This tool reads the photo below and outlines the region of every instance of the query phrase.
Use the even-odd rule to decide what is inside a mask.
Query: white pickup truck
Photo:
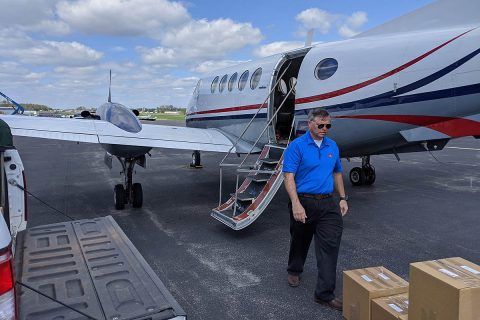
[[[27,228],[26,201],[27,197],[23,164],[18,152],[13,146],[9,128],[0,121],[0,320],[78,320],[83,319],[134,320],[186,319],[186,314],[111,216],[100,218],[70,221]]]

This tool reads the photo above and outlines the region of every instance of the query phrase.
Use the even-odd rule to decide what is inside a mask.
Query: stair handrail
[[[270,124],[277,115],[285,103],[290,94],[292,93],[295,88],[296,84],[297,83],[293,84],[287,95],[286,94],[283,100],[271,118],[267,123],[257,139],[253,145],[249,152],[244,158],[242,162],[238,166],[237,170],[241,168],[248,157],[254,149],[256,145]],[[236,214],[237,205],[238,197],[238,193],[239,175],[241,174],[237,171],[236,183],[235,196],[235,201],[234,205],[233,216],[237,215]],[[292,126],[294,125],[292,121]]]
[[[248,157],[252,152],[262,136],[270,124],[277,115],[285,103],[288,97],[295,88],[296,84],[295,82],[291,88],[288,93],[283,100],[280,105],[277,109],[274,114],[271,118],[267,123],[257,139],[250,150],[244,158],[242,162],[238,165],[239,169],[244,163]]]
[[[241,134],[236,140],[235,142],[226,154],[220,163],[221,166],[226,159],[231,153],[233,149],[237,146],[239,142],[246,132],[251,125],[253,121],[265,104],[269,99],[269,98],[272,93],[277,87],[278,83],[279,83],[283,76],[289,68],[292,62],[291,60],[285,69],[282,73],[277,79],[274,86],[273,86],[263,102],[257,110],[256,112],[249,122],[245,127],[245,128]]]
[[[222,197],[223,171],[222,169],[224,165],[225,166],[224,162],[231,153],[233,149],[237,146],[239,142],[253,122],[256,117],[265,104],[269,99],[274,90],[276,89],[278,84],[284,75],[291,65],[292,61],[290,60],[287,66],[279,77],[277,77],[277,80],[274,85],[269,92],[264,101],[257,110],[253,117],[250,120],[243,131],[221,161],[219,165],[220,169],[219,198],[219,206],[221,205]],[[250,151],[248,155],[250,155],[254,147]],[[263,135],[264,131],[263,131],[260,137]],[[244,160],[241,164],[243,165]],[[271,121],[269,121],[268,126]],[[240,165],[239,169],[242,166]],[[238,180],[237,183],[238,186]]]

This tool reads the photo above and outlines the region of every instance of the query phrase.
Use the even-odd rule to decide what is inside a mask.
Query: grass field
[[[150,114],[146,114],[140,113],[140,117],[144,116],[147,117],[154,118],[157,120],[170,120],[181,121],[185,120],[185,115],[183,114],[176,115],[172,114],[164,114],[160,113]]]

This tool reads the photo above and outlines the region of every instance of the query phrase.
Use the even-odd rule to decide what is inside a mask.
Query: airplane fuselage
[[[364,37],[307,47],[224,69],[200,80],[188,108],[186,120],[187,126],[203,128],[216,128],[238,137],[259,108],[260,110],[246,136],[245,141],[255,141],[263,128],[272,117],[283,101],[282,108],[262,138],[261,143],[275,141],[279,134],[286,136],[288,128],[281,127],[290,124],[294,116],[296,134],[305,132],[308,111],[321,106],[331,113],[333,126],[329,134],[338,144],[344,156],[353,156],[426,150],[421,147],[420,141],[480,135],[480,127],[477,119],[480,115],[480,29],[476,26],[460,27]],[[259,80],[251,77],[258,70],[262,70]],[[239,80],[248,72],[245,85]],[[290,90],[296,82],[294,90]],[[417,128],[422,130],[410,131]]]

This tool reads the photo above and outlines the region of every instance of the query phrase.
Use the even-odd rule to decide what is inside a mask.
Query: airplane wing
[[[143,124],[141,132],[135,133],[130,133],[117,127],[109,122],[100,120],[81,119],[47,118],[24,116],[1,115],[0,118],[6,122],[10,127],[13,135],[20,136],[62,140],[92,143],[126,145],[203,151],[228,152],[233,144],[222,132],[216,129],[206,129],[170,126]]]

